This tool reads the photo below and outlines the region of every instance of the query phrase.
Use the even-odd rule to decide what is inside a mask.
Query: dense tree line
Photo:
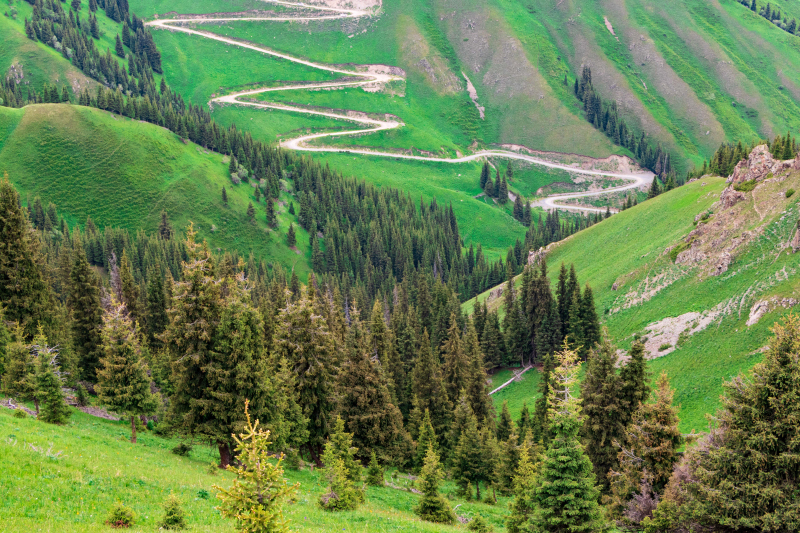
[[[595,128],[603,132],[616,144],[630,150],[639,164],[652,171],[665,182],[672,180],[679,185],[669,153],[661,148],[660,143],[654,149],[643,131],[638,138],[619,114],[616,102],[604,102],[593,87],[590,67],[584,66],[580,77],[575,79],[573,90],[574,94],[583,104],[587,121],[593,124]],[[567,83],[566,76],[563,82]]]
[[[786,15],[782,15],[780,8],[775,6],[768,2],[763,7],[759,7],[757,0],[738,0],[739,3],[753,11],[772,23],[776,26],[793,35],[800,35],[800,29],[795,18],[789,19]]]
[[[771,142],[766,140],[757,140],[744,144],[740,140],[737,144],[725,143],[721,144],[708,161],[704,161],[702,168],[689,170],[686,180],[700,177],[707,174],[711,174],[726,177],[732,175],[735,168],[739,162],[747,159],[754,148],[760,145],[767,145],[772,156],[778,160],[787,160],[795,158],[800,149],[796,139],[792,137],[791,132],[787,132],[786,136],[776,135]]]

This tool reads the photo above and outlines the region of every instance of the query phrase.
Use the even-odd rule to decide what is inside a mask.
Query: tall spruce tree
[[[572,396],[571,388],[576,382],[579,365],[577,353],[565,346],[557,355],[558,365],[553,374],[554,400],[551,409],[551,425],[553,436],[546,450],[532,499],[533,511],[524,527],[534,533],[556,533],[597,532],[607,531],[608,527],[598,502],[598,494],[591,462],[586,455],[579,438],[582,422],[580,416],[580,401]]]
[[[650,393],[649,382],[650,378],[645,357],[644,344],[637,340],[632,345],[629,354],[629,360],[620,370],[621,387],[619,397],[621,409],[620,421],[625,427],[629,424],[635,411],[639,409],[639,405],[646,401]]]
[[[502,405],[500,419],[499,423],[497,425],[497,437],[499,441],[507,441],[514,429],[513,423],[508,406],[508,401],[504,400]]]
[[[21,207],[19,195],[9,181],[7,172],[0,183],[0,301],[3,305],[5,320],[19,323],[29,337],[35,335],[39,325],[48,326],[51,321],[51,296],[41,268],[46,263],[40,254],[39,242],[27,217],[26,210]]]
[[[608,471],[618,468],[616,443],[623,439],[625,428],[622,424],[622,408],[620,398],[621,381],[616,370],[616,349],[605,330],[601,344],[596,350],[592,350],[588,360],[585,378],[581,384],[581,396],[584,419],[582,434],[587,453],[594,467],[595,475],[602,490],[607,492],[609,487]]]
[[[470,411],[467,416],[466,423],[454,449],[451,460],[453,477],[458,485],[462,493],[471,499],[470,488],[475,487],[477,494],[477,499],[480,500],[480,484],[487,476],[485,465],[486,457],[481,445],[481,437],[476,416]]]
[[[674,391],[671,387],[666,373],[662,372],[657,381],[657,386],[652,397],[652,402],[643,403],[634,415],[624,437],[617,442],[619,468],[610,472],[608,476],[611,483],[610,511],[615,517],[623,519],[623,524],[634,527],[639,524],[633,522],[631,513],[624,513],[630,506],[632,498],[653,496],[650,494],[644,494],[642,490],[662,496],[667,484],[675,469],[679,456],[678,450],[684,445],[685,440],[679,429],[678,408],[673,405]]]
[[[143,358],[139,328],[131,322],[123,303],[119,302],[113,297],[103,317],[101,367],[97,369],[98,383],[98,395],[102,402],[116,412],[130,416],[131,430],[131,442],[136,444],[136,428],[135,417],[153,414],[158,406],[157,398],[151,393],[150,382],[147,366]]]
[[[795,531],[800,523],[800,510],[797,496],[800,492],[800,471],[797,458],[800,454],[797,422],[800,418],[800,360],[798,356],[800,341],[800,316],[791,315],[773,327],[774,336],[762,362],[755,366],[750,377],[740,375],[725,385],[721,409],[717,414],[718,427],[690,456],[694,483],[686,484],[691,500],[686,505],[693,516],[704,528],[762,531]]]
[[[150,349],[155,351],[161,348],[163,344],[159,337],[165,330],[169,322],[169,318],[167,312],[167,302],[164,285],[163,278],[159,269],[154,269],[149,273],[147,288],[146,317],[145,321],[147,338]]]
[[[359,450],[358,458],[364,462],[375,452],[384,463],[394,458],[400,459],[398,452],[404,436],[402,415],[392,400],[380,363],[371,359],[372,351],[367,333],[362,325],[358,311],[354,308],[350,312],[351,322],[345,343],[345,360],[339,371],[337,382],[337,414],[343,418],[347,429],[352,435],[353,443]]]
[[[420,413],[429,410],[431,421],[436,434],[439,438],[446,437],[452,418],[453,405],[449,398],[439,358],[433,354],[426,330],[422,336],[419,356],[414,366],[412,390]]]
[[[96,382],[96,371],[100,364],[100,358],[102,353],[100,332],[102,325],[102,311],[99,293],[99,281],[90,267],[83,247],[76,232],[76,245],[73,253],[74,259],[71,270],[68,303],[72,313],[72,328],[74,348],[78,357],[78,363],[81,375],[85,379],[92,382]]]
[[[537,477],[538,469],[529,454],[528,447],[523,445],[519,450],[518,464],[513,479],[513,490],[514,500],[510,508],[511,514],[506,520],[507,533],[526,533],[530,531],[528,524],[535,509],[534,500],[537,484]]]
[[[316,295],[312,286],[302,292],[294,302],[288,294],[282,296],[282,308],[277,318],[278,329],[276,335],[275,344],[278,355],[285,358],[292,368],[297,380],[298,402],[303,410],[303,414],[309,421],[309,439],[305,447],[317,464],[321,465],[320,455],[325,438],[328,433],[331,415],[334,408],[334,379],[339,362],[337,353],[338,348],[335,336],[330,331],[325,317],[316,310]]]
[[[539,391],[540,395],[535,402],[534,413],[532,421],[533,432],[532,437],[533,442],[540,442],[545,445],[549,442],[550,436],[550,431],[549,416],[552,398],[552,372],[554,368],[554,362],[553,355],[548,353],[544,356],[543,367],[539,383]]]

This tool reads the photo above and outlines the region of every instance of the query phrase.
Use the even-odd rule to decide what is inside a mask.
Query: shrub
[[[734,185],[734,190],[741,192],[748,192],[752,191],[756,187],[757,183],[755,179],[751,180],[745,181]],[[770,175],[767,177],[771,177],[771,173]]]
[[[192,451],[193,447],[191,444],[181,443],[172,448],[172,453],[181,456],[188,456],[191,451]]]
[[[14,418],[23,419],[27,418],[27,414],[24,410],[20,408],[21,409],[15,409],[13,415],[12,415]]]
[[[79,383],[76,388],[76,401],[79,406],[84,407],[88,405],[89,401],[88,393],[85,387],[82,383]]]
[[[377,460],[374,452],[372,452],[371,459],[367,470],[366,483],[371,486],[384,486],[385,482],[384,477],[384,469]]]
[[[786,198],[790,198],[795,192],[795,191],[792,187],[785,192],[785,196]]]
[[[682,241],[678,245],[674,246],[670,252],[670,256],[671,262],[675,262],[679,254],[687,249],[688,249],[688,244]]]
[[[659,346],[659,351],[664,351],[672,347],[672,345],[668,343],[664,343]]]
[[[476,516],[468,523],[467,528],[468,531],[472,531],[480,533],[492,533],[493,529],[480,515]]]
[[[169,530],[176,529],[184,529],[186,526],[184,514],[180,500],[174,494],[170,494],[164,502],[164,516],[159,523],[160,528]]]
[[[201,499],[206,500],[210,497],[210,492],[205,489],[200,489],[197,493],[197,498]]]
[[[105,523],[113,528],[128,528],[133,526],[135,522],[135,514],[133,510],[118,501],[112,508]]]

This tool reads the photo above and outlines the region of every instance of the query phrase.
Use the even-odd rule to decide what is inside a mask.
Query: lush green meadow
[[[208,240],[212,248],[238,252],[246,257],[251,252],[268,262],[281,264],[288,269],[295,268],[304,279],[310,270],[309,236],[298,227],[298,253],[286,246],[285,235],[291,221],[297,226],[296,217],[288,214],[286,206],[278,208],[278,230],[268,230],[266,223],[266,206],[255,203],[253,187],[248,184],[233,185],[227,173],[227,159],[219,154],[207,152],[192,143],[184,144],[177,136],[165,129],[91,108],[54,104],[26,106],[20,110],[0,108],[0,172],[6,172],[23,197],[31,201],[37,195],[46,203],[52,201],[71,223],[84,224],[89,216],[99,226],[123,227],[134,233],[138,230],[154,231],[158,226],[162,210],[166,210],[173,225],[182,230],[192,221],[200,236]],[[256,223],[247,220],[246,212],[249,201],[257,207]],[[223,204],[221,193],[223,185],[227,189],[228,205]],[[291,198],[284,193],[280,200],[287,205]]]
[[[30,418],[16,419],[8,409],[0,408],[0,493],[0,520],[6,533],[26,533],[31,531],[76,532],[109,531],[104,522],[112,505],[119,501],[131,507],[137,515],[137,525],[129,531],[142,532],[158,530],[164,500],[171,493],[180,497],[187,515],[188,532],[234,532],[233,523],[222,518],[216,508],[214,484],[228,487],[233,476],[210,466],[219,459],[216,450],[198,443],[188,457],[177,456],[169,451],[180,441],[159,437],[148,431],[139,431],[137,445],[128,441],[130,429],[126,423],[101,419],[76,411],[66,426],[53,426]],[[352,532],[356,533],[399,532],[437,533],[464,531],[464,527],[441,526],[421,521],[412,512],[418,496],[405,489],[411,481],[406,477],[387,472],[386,480],[397,487],[367,487],[367,502],[354,512],[331,513],[321,510],[316,502],[326,489],[326,483],[319,470],[305,469],[301,471],[286,470],[287,481],[300,484],[293,502],[284,509],[293,532]],[[447,482],[442,491],[453,499],[458,515],[468,518],[481,515],[501,532],[509,500],[502,497],[496,506],[454,499],[455,486]]]

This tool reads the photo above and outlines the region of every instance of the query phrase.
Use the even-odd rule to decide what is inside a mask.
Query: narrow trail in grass
[[[358,129],[305,135],[280,142],[281,147],[298,151],[346,153],[399,159],[448,163],[464,163],[488,157],[497,157],[528,162],[551,168],[560,169],[584,175],[612,177],[628,180],[627,184],[595,191],[555,194],[535,201],[530,205],[550,209],[560,208],[579,211],[604,212],[602,208],[568,205],[556,203],[561,200],[575,199],[634,189],[647,185],[653,180],[653,174],[649,172],[627,174],[595,170],[586,170],[541,159],[530,155],[504,150],[484,150],[458,158],[439,158],[369,150],[314,146],[307,145],[309,141],[328,137],[356,135],[394,129],[402,127],[404,123],[387,117],[383,120],[368,117],[363,113],[351,112],[347,114],[314,110],[276,103],[247,101],[242,98],[270,92],[305,89],[319,89],[364,86],[378,87],[396,81],[404,81],[403,77],[393,73],[390,67],[377,66],[361,71],[339,68],[310,61],[247,42],[184,26],[188,24],[233,22],[238,21],[288,22],[293,21],[316,21],[373,16],[373,12],[358,9],[338,8],[277,0],[262,0],[266,3],[323,12],[315,15],[256,16],[248,17],[224,16],[219,17],[189,16],[177,19],[157,19],[146,22],[147,26],[190,34],[255,51],[324,71],[346,75],[343,81],[324,82],[254,89],[213,98],[210,103],[247,106],[264,109],[272,109],[331,118],[365,126]]]

